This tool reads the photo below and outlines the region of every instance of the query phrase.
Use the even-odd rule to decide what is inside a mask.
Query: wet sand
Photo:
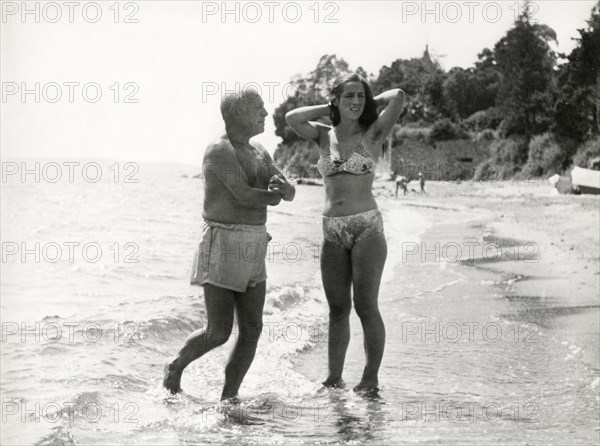
[[[515,283],[514,292],[523,295],[539,295],[558,300],[566,305],[598,305],[600,281],[600,238],[598,229],[600,224],[600,200],[597,196],[575,195],[550,196],[551,186],[540,181],[529,183],[503,182],[493,183],[431,183],[426,186],[429,195],[421,196],[414,193],[405,197],[399,197],[406,205],[423,206],[438,206],[440,211],[449,207],[477,214],[482,231],[483,242],[500,245],[503,257],[497,262],[498,254],[494,251],[482,256],[493,261],[485,262],[485,267],[523,278]],[[424,236],[433,237],[434,229]],[[505,258],[512,254],[513,259]]]

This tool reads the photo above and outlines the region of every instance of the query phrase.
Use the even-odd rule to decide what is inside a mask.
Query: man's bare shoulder
[[[234,148],[226,134],[222,134],[210,143],[207,147],[204,153],[204,162],[210,161],[230,159],[234,153]]]

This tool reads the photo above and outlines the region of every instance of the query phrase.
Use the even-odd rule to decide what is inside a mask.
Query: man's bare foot
[[[227,419],[234,421],[239,424],[246,425],[263,425],[266,423],[259,417],[254,417],[249,415],[248,407],[256,409],[254,405],[242,402],[239,396],[235,395],[221,400],[220,411]]]
[[[341,377],[337,377],[333,378],[329,377],[321,384],[325,387],[332,388],[339,388],[341,389],[345,387],[345,384]]]
[[[221,403],[224,405],[237,405],[241,404],[241,400],[238,394],[232,395],[228,395],[222,394],[221,399]]]
[[[358,394],[363,396],[370,397],[378,397],[379,390],[377,381],[361,381],[358,385],[354,387],[353,391]]]
[[[166,361],[164,367],[163,386],[173,394],[181,392],[180,381],[181,381],[182,371],[177,370],[173,367],[173,363],[170,361]]]

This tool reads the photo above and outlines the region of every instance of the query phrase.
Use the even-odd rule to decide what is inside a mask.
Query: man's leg
[[[262,281],[255,286],[247,288],[246,293],[235,293],[235,309],[239,327],[239,334],[233,351],[230,356],[225,372],[225,383],[221,399],[223,400],[238,396],[237,395],[242,382],[254,358],[257,345],[262,329],[263,323],[262,317],[266,291],[266,281]]]
[[[235,303],[233,291],[208,284],[204,284],[204,296],[207,314],[207,325],[205,329],[193,332],[187,339],[184,346],[177,355],[165,368],[165,373],[162,385],[173,393],[181,391],[180,384],[181,376],[185,367],[212,349],[225,343],[228,339],[231,333],[233,322],[234,303]]]

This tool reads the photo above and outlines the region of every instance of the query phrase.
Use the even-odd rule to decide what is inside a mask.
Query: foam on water
[[[431,224],[423,215],[415,211],[395,206],[391,206],[381,210],[384,221],[384,227],[388,248],[388,254],[382,278],[382,283],[388,283],[392,281],[394,277],[394,271],[399,264],[405,262],[406,251],[408,247],[418,245],[420,240],[420,235],[424,233]]]

